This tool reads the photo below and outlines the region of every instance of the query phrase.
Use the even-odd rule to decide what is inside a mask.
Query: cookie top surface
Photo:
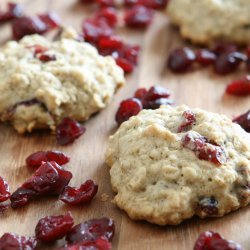
[[[5,44],[0,50],[0,118],[4,121],[8,120],[13,122],[15,128],[20,132],[30,131],[35,128],[44,127],[48,127],[52,128],[64,117],[68,116],[79,121],[84,121],[92,114],[103,108],[108,104],[116,90],[125,82],[124,75],[122,69],[117,66],[113,58],[100,56],[96,49],[88,43],[80,42],[70,38],[61,38],[56,41],[50,41],[39,35],[25,36],[20,42],[12,41]],[[39,57],[44,54],[53,58],[53,60],[44,61]],[[73,37],[72,32],[63,32],[69,37]],[[38,50],[42,48],[42,53]]]
[[[132,219],[146,220],[160,225],[177,224],[190,217],[197,215],[201,217],[220,216],[247,205],[250,201],[250,136],[238,125],[233,123],[225,116],[197,109],[191,111],[195,117],[195,122],[187,123],[184,114],[190,113],[190,109],[186,106],[173,107],[162,107],[156,110],[144,110],[121,125],[115,134],[110,137],[106,157],[106,161],[110,168],[111,181],[112,187],[116,194],[114,201],[121,209],[125,210]]]
[[[248,44],[250,39],[250,4],[249,0],[178,0],[171,0],[168,5],[167,10],[168,15],[173,23],[180,26],[180,31],[183,36],[190,39],[196,43],[209,44],[216,40],[225,40],[243,44]]]

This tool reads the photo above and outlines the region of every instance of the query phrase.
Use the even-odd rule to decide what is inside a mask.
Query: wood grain
[[[32,235],[37,221],[43,216],[63,213],[70,209],[74,216],[76,223],[95,217],[107,216],[113,218],[116,223],[116,234],[113,241],[113,249],[126,250],[191,250],[195,240],[199,233],[205,230],[212,230],[220,232],[224,236],[240,243],[246,250],[250,250],[250,213],[249,206],[219,219],[209,219],[203,220],[196,218],[191,219],[178,226],[170,226],[160,227],[144,222],[138,222],[130,220],[125,213],[116,208],[111,202],[113,195],[110,184],[108,170],[104,163],[104,155],[108,136],[116,130],[114,115],[120,101],[132,95],[135,89],[142,86],[161,85],[168,87],[172,92],[173,98],[178,105],[184,103],[192,107],[198,107],[232,116],[246,111],[250,105],[250,98],[239,98],[224,95],[225,86],[227,82],[244,74],[244,70],[239,70],[239,72],[225,77],[216,76],[211,69],[198,70],[184,75],[173,75],[165,68],[167,56],[172,48],[185,44],[179,36],[178,30],[169,25],[167,17],[162,13],[158,12],[153,23],[146,32],[134,31],[123,28],[119,28],[118,32],[128,41],[141,44],[142,48],[139,66],[134,73],[127,77],[128,83],[115,97],[110,106],[85,123],[87,130],[86,134],[80,138],[72,145],[65,147],[58,147],[53,136],[46,132],[36,132],[30,135],[20,136],[10,127],[4,124],[0,125],[0,175],[7,179],[13,191],[32,174],[25,165],[25,159],[30,153],[39,150],[59,149],[71,156],[71,161],[67,167],[73,174],[72,185],[79,185],[89,178],[94,179],[99,185],[99,192],[91,204],[77,207],[69,207],[61,203],[55,198],[46,198],[36,201],[25,207],[15,210],[10,210],[0,217],[0,236],[5,232],[13,232],[24,235]],[[82,19],[92,11],[91,7],[85,7],[72,0],[62,1],[23,0],[27,13],[40,13],[49,9],[57,11],[63,18],[64,23],[72,26],[79,30]],[[1,36],[0,40],[2,43],[10,38],[10,25],[3,25],[1,29]],[[109,195],[109,200],[105,202],[101,201],[101,196],[104,192]],[[54,249],[56,245],[41,246],[41,249]],[[57,245],[62,245],[64,241],[59,241]]]

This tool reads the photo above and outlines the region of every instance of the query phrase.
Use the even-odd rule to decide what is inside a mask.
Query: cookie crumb
[[[103,202],[107,202],[109,199],[109,195],[105,193],[102,193],[101,196],[101,201]]]

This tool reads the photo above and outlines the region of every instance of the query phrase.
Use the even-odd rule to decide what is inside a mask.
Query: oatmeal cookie
[[[118,88],[123,85],[125,81],[123,72],[121,68],[117,66],[113,58],[100,56],[94,47],[87,43],[79,42],[74,39],[74,30],[69,30],[62,33],[62,37],[56,41],[50,41],[39,35],[35,35],[27,36],[18,42],[14,41],[7,42],[0,50],[0,121],[9,121],[19,133],[30,132],[34,129],[49,128],[53,130],[63,117],[70,117],[80,121],[84,121],[107,105]]]
[[[209,44],[216,40],[223,40],[230,41],[242,44],[248,44],[250,40],[250,0],[171,0],[168,5],[167,12],[169,17],[172,22],[180,27],[180,31],[183,37],[187,38],[196,43]]]
[[[219,217],[239,208],[249,205],[250,199],[250,136],[238,125],[234,123],[226,116],[208,112],[200,109],[190,109],[186,106],[179,106],[174,108],[169,106],[163,106],[156,110],[144,110],[121,125],[115,134],[110,137],[106,157],[106,163],[110,166],[111,184],[115,193],[114,202],[129,215],[132,219],[143,220],[161,225],[172,224],[179,224],[184,220],[196,215],[200,217]]]

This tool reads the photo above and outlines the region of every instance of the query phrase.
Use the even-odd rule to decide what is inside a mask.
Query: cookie
[[[121,125],[115,134],[110,137],[106,157],[106,162],[110,168],[111,183],[113,190],[116,194],[114,200],[118,207],[126,211],[130,218],[137,220],[142,220],[161,225],[171,224],[175,225],[195,215],[202,217],[219,217],[239,208],[249,205],[250,199],[250,136],[238,125],[225,116],[198,109],[190,109],[186,106],[171,107],[166,105],[156,110],[144,110]]]
[[[125,81],[124,75],[122,69],[117,66],[113,58],[100,56],[96,49],[88,43],[80,42],[74,39],[74,31],[69,29],[68,31],[62,32],[62,37],[58,40],[52,42],[39,35],[35,35],[27,36],[18,42],[14,41],[7,42],[0,50],[0,120],[11,122],[16,130],[20,133],[30,132],[34,129],[38,129],[49,128],[54,130],[56,125],[61,121],[63,117],[70,117],[79,121],[84,121],[92,115],[107,106],[117,89],[123,85]]]
[[[234,42],[241,44],[248,44],[250,40],[250,4],[249,0],[195,0],[197,1],[189,0],[171,0],[168,5],[167,10],[168,15],[172,23],[173,23],[180,27],[180,31],[183,37],[190,39],[193,43],[209,44],[217,40],[222,40]]]

